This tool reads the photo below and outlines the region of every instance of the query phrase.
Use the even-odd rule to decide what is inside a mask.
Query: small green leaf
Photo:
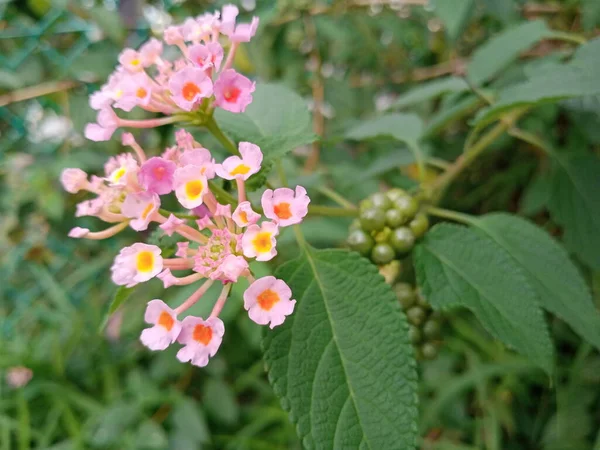
[[[423,121],[415,114],[392,113],[364,121],[345,134],[347,139],[360,140],[372,139],[380,137],[389,137],[405,143],[414,155],[419,166],[424,167],[424,154],[420,146],[419,141],[423,133]]]
[[[507,29],[498,35],[491,38],[474,52],[471,60],[467,66],[467,72],[469,80],[475,85],[479,85],[488,81],[504,69],[512,62],[516,60],[521,52],[525,51],[544,38],[552,37],[553,32],[546,26],[545,22],[539,20],[523,23]]]
[[[414,250],[415,267],[418,283],[425,297],[435,308],[442,309],[465,307],[472,311],[490,333],[510,347],[528,357],[550,375],[553,370],[553,348],[536,293],[527,277],[506,251],[492,241],[465,227],[447,224],[439,224],[434,227]]]
[[[452,1],[442,0],[432,0],[432,5],[434,9],[434,13],[438,16],[445,26],[446,32],[450,40],[455,41],[459,36],[466,25],[473,11],[473,0],[456,0]]]
[[[457,77],[448,77],[420,84],[416,87],[404,93],[392,104],[391,108],[402,108],[433,99],[449,92],[461,92],[468,91],[470,88],[464,79]]]
[[[581,260],[596,270],[600,269],[600,159],[590,155],[565,155],[559,152],[553,152],[554,165],[551,177],[552,188],[548,206],[553,219],[564,228],[564,237],[565,245],[579,256]]]
[[[307,249],[303,255],[279,268],[275,276],[288,282],[297,301],[296,309],[283,325],[264,333],[265,358],[271,382],[284,407],[288,411],[306,448],[319,449],[357,448],[364,449],[414,449],[417,435],[416,373],[413,351],[409,341],[406,320],[391,289],[377,272],[377,268],[357,254],[341,250],[321,250]]]
[[[222,130],[233,137],[237,141],[249,141],[259,146],[267,159],[273,159],[281,156],[300,146],[310,144],[318,138],[312,131],[311,118],[305,101],[297,94],[283,85],[271,84],[259,84],[253,94],[253,101],[246,109],[244,113],[236,114],[219,109],[215,110],[215,117]]]
[[[527,220],[507,214],[500,213],[486,215],[472,221],[473,225],[507,251],[519,265],[524,273],[528,275],[530,281],[537,293],[542,306],[569,324],[577,332],[598,348],[600,348],[600,314],[594,306],[591,295],[583,278],[565,250],[547,233]]]
[[[102,332],[106,326],[111,315],[115,313],[120,306],[129,298],[133,291],[135,287],[128,288],[124,286],[120,286],[116,291],[110,304],[107,312],[99,328],[99,332]]]

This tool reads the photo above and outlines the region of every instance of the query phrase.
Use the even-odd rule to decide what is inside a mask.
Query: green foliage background
[[[600,106],[600,46],[597,39],[600,11],[595,0],[569,0],[533,3],[514,0],[446,0],[402,2],[276,0],[241,3],[262,19],[258,36],[237,56],[236,67],[262,83],[284,84],[312,106],[316,123],[276,123],[290,132],[264,149],[272,157],[296,149],[283,163],[291,184],[305,184],[316,204],[328,203],[326,185],[356,202],[385,186],[414,187],[418,171],[415,162],[434,161],[441,167],[461,154],[469,132],[517,112],[514,106],[537,105],[519,123],[519,129],[496,134],[488,150],[451,185],[443,205],[468,214],[469,229],[439,225],[416,251],[418,280],[433,305],[448,306],[448,297],[435,298],[452,280],[430,279],[424,260],[439,256],[464,264],[463,273],[477,270],[454,242],[456,234],[478,243],[490,235],[527,273],[527,280],[510,273],[473,281],[508,315],[507,326],[528,317],[529,296],[544,296],[552,336],[534,343],[534,335],[507,333],[522,357],[493,340],[506,332],[482,320],[480,297],[459,295],[451,302],[470,309],[449,312],[442,353],[436,360],[419,364],[419,448],[443,450],[595,450],[600,448],[600,355],[570,327],[598,348],[600,339],[590,306],[573,305],[571,299],[584,297],[598,304],[600,257],[600,172],[598,165]],[[25,388],[14,390],[0,379],[0,449],[292,449],[312,446],[304,428],[292,426],[265,374],[260,328],[243,317],[239,288],[223,313],[229,335],[217,357],[203,371],[178,363],[172,350],[154,354],[142,348],[138,340],[146,300],[161,295],[156,279],[127,299],[107,324],[104,319],[115,290],[107,271],[117,251],[133,239],[133,231],[103,242],[73,241],[65,236],[74,223],[74,205],[83,198],[63,193],[57,179],[64,166],[96,171],[120,147],[117,141],[95,143],[82,139],[83,125],[95,117],[86,100],[111,72],[123,45],[135,46],[156,31],[168,15],[175,21],[219,7],[223,2],[121,2],[120,11],[114,3],[34,1],[0,4],[0,374],[17,365],[32,368],[33,378]],[[292,102],[282,93],[268,115],[249,107],[245,123],[223,115],[218,120],[231,135],[261,140],[260,130],[275,124],[278,109]],[[350,218],[311,218],[301,226],[308,243],[318,248],[343,246]],[[171,143],[172,129],[145,131],[139,138],[146,148],[161,148]],[[320,134],[321,164],[308,174],[302,170],[314,132]],[[281,236],[278,265],[295,257],[298,250],[291,232]],[[267,337],[271,350],[295,348],[284,332]],[[291,318],[298,322],[321,306],[309,295],[304,309]],[[277,395],[302,397],[313,393],[285,391],[285,383],[273,381]],[[319,298],[331,306],[344,301],[323,289]],[[313,252],[315,263],[324,265],[334,251]],[[406,345],[396,323],[388,330],[402,349]],[[170,289],[169,301],[187,298],[186,288]],[[221,151],[215,139],[201,134],[200,140],[217,153]],[[390,380],[412,363],[408,355],[390,375]],[[381,293],[381,310],[393,310],[387,291]],[[327,448],[357,448],[351,437]],[[326,326],[325,335],[344,325],[340,316]],[[532,225],[531,221],[561,240],[567,250]],[[497,214],[497,210],[521,214],[531,222]],[[581,273],[562,264],[572,254]],[[424,175],[433,179],[440,171],[428,163]],[[307,263],[298,260],[280,268],[281,273]],[[401,393],[390,390],[389,396],[411,405]],[[277,366],[266,352],[266,363],[277,377]],[[327,361],[335,375],[340,370],[333,356]],[[348,342],[341,341],[337,350],[343,360]],[[369,335],[363,335],[361,351],[368,353]],[[514,292],[512,304],[502,303],[506,292]],[[535,328],[538,318],[525,323],[527,333]],[[518,239],[536,243],[526,252]],[[372,355],[385,357],[387,348],[377,348]],[[366,399],[356,399],[358,417]],[[592,41],[576,50],[581,36]],[[477,258],[488,260],[484,243]],[[314,352],[328,341],[316,338]],[[294,290],[309,290],[300,279]],[[395,411],[379,411],[382,421]],[[377,443],[377,429],[366,432]]]

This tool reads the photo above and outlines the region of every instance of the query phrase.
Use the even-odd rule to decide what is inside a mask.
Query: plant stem
[[[212,116],[203,124],[206,128],[226,149],[226,150],[235,155],[239,155],[239,152],[234,142],[229,139],[222,131]]]
[[[229,193],[215,183],[209,180],[209,185],[211,190],[219,200],[225,202],[226,204],[237,205],[236,199]]]
[[[287,177],[284,170],[283,163],[281,158],[278,158],[276,162],[277,170],[282,186],[287,187],[288,185]]]
[[[450,210],[440,208],[431,206],[427,206],[425,209],[426,213],[438,217],[456,221],[457,222],[467,224],[472,224],[474,217],[469,215]]]
[[[178,213],[171,212],[167,210],[163,209],[159,209],[159,213],[167,217],[167,218],[172,214],[176,216],[178,218],[188,220],[197,220],[199,217],[195,215]]]
[[[325,206],[317,205],[309,205],[308,210],[309,215],[331,216],[334,217],[354,217],[358,216],[358,210],[355,208],[342,208]]]
[[[318,191],[337,203],[341,206],[347,208],[352,209],[356,209],[356,206],[351,202],[333,190],[325,186],[323,186],[318,188]]]

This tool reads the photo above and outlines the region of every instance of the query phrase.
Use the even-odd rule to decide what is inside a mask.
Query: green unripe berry
[[[400,197],[408,196],[408,194],[402,189],[398,188],[394,188],[389,190],[386,192],[387,197],[394,203]]]
[[[365,210],[360,213],[360,222],[363,230],[368,231],[375,231],[383,229],[385,225],[385,213],[380,209],[370,208]]]
[[[360,222],[357,218],[356,220],[355,218],[349,227],[349,231],[360,230],[362,229],[361,226]]]
[[[421,340],[422,337],[421,332],[418,327],[417,327],[413,325],[409,325],[409,331],[408,333],[410,341],[414,344],[418,344]]]
[[[374,263],[379,264],[386,264],[393,260],[395,256],[395,252],[390,245],[383,243],[377,244],[373,247],[371,254],[371,259]]]
[[[374,238],[375,242],[378,243],[387,243],[392,232],[390,228],[386,226],[382,230],[375,233]]]
[[[425,343],[420,347],[421,353],[424,359],[431,360],[435,358],[438,354],[438,347],[434,344],[428,342],[426,343]]]
[[[397,209],[409,220],[413,218],[416,214],[419,208],[419,204],[417,200],[407,195],[405,196],[401,196],[396,199],[394,203],[396,209]]]
[[[388,210],[387,210],[385,214],[386,218],[386,224],[392,228],[396,228],[400,226],[405,223],[405,217],[398,209],[393,208]]]
[[[421,293],[420,291],[416,291],[416,295],[417,305],[418,305],[426,309],[430,309],[430,305]]]
[[[409,227],[413,233],[416,239],[421,238],[426,233],[429,228],[429,221],[427,216],[422,213],[418,213],[414,218],[409,224]]]
[[[364,256],[368,256],[375,243],[373,239],[366,233],[362,229],[357,229],[350,233],[347,239],[348,244],[351,249],[358,252]]]
[[[441,327],[438,321],[434,319],[428,319],[424,324],[422,328],[422,332],[427,339],[431,339],[433,340],[439,338],[441,330]]]
[[[390,245],[400,254],[404,254],[410,252],[414,245],[415,240],[414,236],[409,228],[405,227],[401,227],[392,231],[389,241]]]
[[[359,209],[361,212],[368,209],[374,208],[374,204],[373,204],[372,200],[368,199],[363,199],[359,204]]]
[[[387,196],[386,194],[379,192],[377,192],[370,197],[370,199],[374,207],[379,209],[386,210],[392,207],[393,203],[392,202]]]
[[[418,306],[413,306],[406,311],[407,318],[410,323],[416,326],[420,326],[424,322],[426,317],[426,313],[424,309]]]
[[[407,283],[397,283],[393,288],[396,295],[403,309],[406,310],[415,304],[416,298],[414,291],[411,285]]]

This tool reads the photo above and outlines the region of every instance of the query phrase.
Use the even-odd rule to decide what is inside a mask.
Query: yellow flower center
[[[142,251],[137,254],[137,259],[136,264],[138,272],[149,272],[153,270],[154,264],[154,254],[149,251]]]
[[[169,331],[173,328],[175,321],[171,315],[167,312],[163,311],[160,315],[158,319],[157,324],[164,327],[167,331]]]
[[[242,222],[246,224],[248,223],[248,219],[247,214],[245,211],[241,211],[239,214],[239,216]]]
[[[244,175],[248,173],[250,171],[250,167],[244,164],[240,164],[232,171],[230,173],[232,176],[240,174]]]
[[[279,295],[271,289],[267,289],[260,294],[257,298],[257,302],[262,309],[266,311],[271,310],[276,303],[280,301]]]
[[[213,333],[212,329],[210,327],[200,324],[195,326],[193,333],[193,339],[198,342],[207,345],[211,341]]]
[[[141,62],[140,59],[136,58],[130,61],[130,65],[134,66],[138,66],[140,63]]]
[[[144,210],[141,215],[141,218],[145,220],[146,219],[153,208],[154,205],[151,203],[149,203]]]
[[[264,253],[269,252],[272,248],[271,238],[272,234],[269,232],[263,231],[258,233],[253,240],[252,243],[257,253]]]
[[[145,88],[141,87],[139,88],[138,88],[136,92],[136,96],[139,98],[144,98],[146,97],[148,92],[147,91]]]
[[[203,191],[204,186],[201,180],[194,180],[186,183],[185,188],[185,190],[187,197],[193,200],[197,199],[202,193]]]
[[[121,167],[113,172],[113,176],[112,177],[115,182],[120,180],[125,174],[126,173],[126,169],[123,167]]]

